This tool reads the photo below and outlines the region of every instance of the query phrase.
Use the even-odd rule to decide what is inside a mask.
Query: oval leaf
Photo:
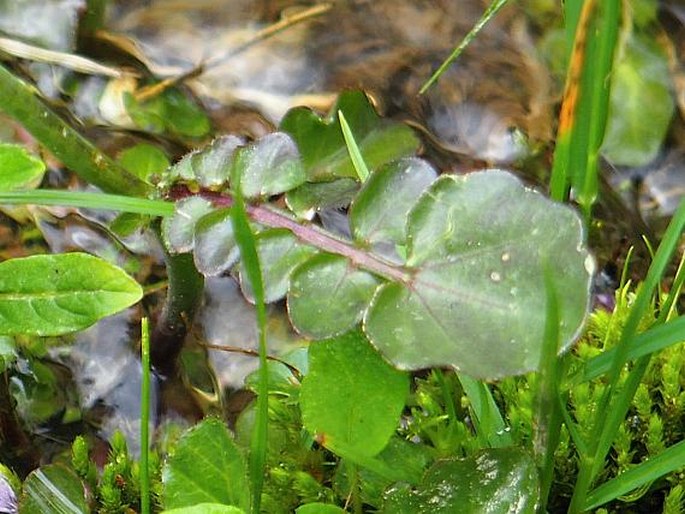
[[[19,145],[0,143],[0,191],[12,191],[18,189],[35,187],[39,185],[45,171],[45,164],[39,159],[28,153],[25,148]]]
[[[163,469],[162,478],[164,485],[164,508],[171,509],[193,506],[200,503],[217,503],[236,506],[246,511],[249,510],[250,496],[246,464],[244,459],[223,422],[215,418],[208,418],[190,429],[180,438],[174,452],[168,459]]]
[[[633,35],[629,40],[611,74],[611,88],[609,114],[605,138],[601,150],[605,158],[615,165],[642,166],[647,164],[656,157],[665,137],[675,109],[675,105],[671,91],[672,81],[667,58],[663,49],[658,43]],[[649,105],[649,116],[645,116],[645,105]]]
[[[198,270],[206,276],[216,276],[231,268],[238,261],[240,253],[235,241],[230,209],[221,209],[209,213],[201,218],[195,226],[193,258]]]
[[[99,258],[83,253],[71,253],[55,255],[38,255],[25,258],[13,259],[0,263],[0,334],[59,335],[83,329],[102,318],[123,310],[141,299],[143,290],[138,283],[117,267]]]
[[[354,331],[336,338],[314,343],[309,348],[309,371],[301,385],[300,402],[304,425],[309,431],[323,436],[325,446],[334,449],[338,445],[360,455],[371,457],[379,453],[386,445],[396,429],[409,389],[408,375],[391,367],[371,346],[361,332]]]
[[[239,152],[234,165],[241,179],[242,193],[246,198],[255,198],[276,195],[294,188],[304,183],[306,179],[304,170],[297,147],[289,135],[281,132],[276,132],[263,137]]]
[[[354,238],[359,241],[368,244],[383,242],[405,245],[407,215],[422,193],[437,177],[437,173],[430,164],[423,160],[415,158],[406,158],[386,165],[372,174],[352,204],[350,211],[350,221]]]
[[[313,247],[301,244],[289,230],[269,230],[261,233],[257,236],[257,248],[259,260],[263,275],[265,302],[270,303],[280,300],[286,295],[291,274],[295,268],[317,252]],[[240,267],[240,282],[243,293],[249,301],[254,302],[254,297],[251,284],[243,268],[242,261]]]
[[[326,338],[343,333],[353,328],[361,319],[378,285],[378,281],[372,274],[353,268],[345,258],[328,254],[318,254],[296,269],[292,276],[287,300],[289,314],[294,327],[302,333],[314,338]]]
[[[451,366],[476,378],[496,378],[534,370],[538,367],[544,335],[546,291],[542,270],[549,265],[556,290],[564,291],[559,304],[561,350],[567,348],[576,337],[586,316],[594,262],[586,249],[581,221],[573,210],[526,188],[510,173],[495,170],[470,174],[464,177],[443,176],[428,189],[410,213],[408,227],[408,264],[415,272],[407,284],[388,283],[378,290],[365,317],[365,329],[372,343],[395,365],[404,369],[417,369],[434,366]]]
[[[539,499],[538,477],[535,465],[532,459],[524,450],[517,448],[482,449],[478,454],[462,459],[441,460],[429,469],[420,486],[412,488],[406,485],[395,486],[386,493],[386,501],[381,512],[387,514],[417,514],[427,512],[434,514],[450,514],[458,512],[464,514],[535,514]]]
[[[167,187],[180,180],[195,183],[207,188],[216,188],[228,182],[236,149],[244,144],[242,139],[232,135],[216,138],[211,144],[204,148],[187,154],[166,172],[160,187]]]
[[[194,247],[194,243],[195,227],[198,220],[214,210],[212,204],[207,200],[198,196],[193,196],[176,202],[174,216],[163,218],[162,223],[162,233],[165,244],[170,252],[175,253],[183,253],[191,251]]]
[[[24,482],[22,498],[20,502],[20,512],[27,514],[86,514],[90,512],[86,500],[86,492],[82,482],[75,473],[65,466],[56,464],[43,466],[32,472]]]

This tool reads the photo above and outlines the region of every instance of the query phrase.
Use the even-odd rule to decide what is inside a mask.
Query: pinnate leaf
[[[38,255],[24,258],[12,259],[0,263],[0,334],[60,335],[86,328],[102,318],[122,310],[139,301],[142,296],[142,289],[138,283],[117,267],[99,258],[83,253],[69,253],[54,255]]]

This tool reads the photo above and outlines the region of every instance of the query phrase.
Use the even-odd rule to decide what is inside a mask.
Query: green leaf
[[[289,191],[286,195],[286,203],[289,209],[299,217],[310,219],[312,215],[322,209],[331,208],[340,208],[348,206],[359,190],[359,183],[352,179],[344,178],[329,182],[313,183],[307,183],[293,190]]]
[[[159,95],[144,102],[139,102],[130,94],[125,95],[124,100],[127,111],[133,121],[143,130],[158,133],[166,131],[189,137],[201,137],[207,134],[211,128],[209,119],[203,109],[177,89],[167,89]]]
[[[198,196],[193,196],[176,202],[174,215],[163,219],[162,222],[162,234],[164,242],[170,252],[175,253],[183,253],[191,251],[194,247],[194,237],[197,222],[206,215],[213,211],[214,208],[210,201]]]
[[[442,176],[424,193],[409,215],[407,264],[414,272],[408,283],[387,283],[379,288],[365,317],[364,328],[372,343],[396,366],[403,369],[418,369],[435,366],[450,366],[475,378],[497,378],[537,369],[544,336],[546,291],[542,272],[545,259],[553,263],[554,285],[564,293],[559,304],[561,352],[577,337],[588,310],[590,286],[594,263],[585,246],[581,221],[573,210],[524,187],[513,175],[496,169],[460,177]]]
[[[327,181],[342,177],[356,178],[357,174],[348,153],[338,119],[338,111],[342,111],[355,138],[363,159],[369,169],[374,169],[383,164],[397,158],[413,154],[420,144],[411,129],[404,125],[381,120],[364,93],[359,91],[342,92],[328,117],[322,118],[307,108],[296,108],[289,111],[280,123],[280,129],[290,134],[300,150],[309,181]]]
[[[368,244],[372,243],[387,242],[404,245],[406,236],[406,225],[408,213],[421,194],[437,177],[436,171],[424,160],[413,158],[407,158],[387,164],[373,173],[354,201],[350,209],[350,222],[355,240]]]
[[[168,170],[160,187],[167,187],[175,182],[180,180],[201,185],[203,187],[214,189],[229,182],[231,169],[236,150],[243,144],[243,140],[235,136],[229,135],[215,139],[209,146],[185,155],[182,159]]]
[[[20,513],[25,514],[86,514],[90,512],[86,500],[86,493],[83,483],[74,472],[65,466],[58,464],[50,464],[33,471],[24,482],[22,497],[20,501]]]
[[[511,448],[483,449],[475,455],[462,459],[452,459],[440,461],[428,470],[420,486],[414,488],[400,484],[390,489],[386,494],[386,500],[380,513],[391,514],[416,514],[428,512],[435,514],[451,514],[457,512],[461,514],[534,514],[539,500],[538,479],[535,465],[531,457],[521,448]]]
[[[637,166],[645,165],[655,158],[661,147],[675,109],[674,99],[671,93],[671,77],[666,56],[663,49],[654,41],[639,37],[633,36],[629,40],[613,70],[608,124],[602,150],[603,156],[614,165]],[[649,115],[645,117],[645,106],[649,106]]]
[[[277,132],[265,136],[240,151],[235,160],[234,165],[241,179],[241,187],[243,194],[246,198],[255,198],[273,196],[295,188],[305,182],[306,176],[297,147],[288,134]]]
[[[33,188],[39,185],[45,171],[45,164],[39,159],[28,153],[25,148],[19,145],[0,143],[0,191],[12,191],[18,189]]]
[[[300,332],[314,338],[323,338],[341,334],[351,329],[359,323],[379,283],[373,275],[355,268],[343,257],[327,254],[320,254],[313,257],[296,269],[291,277],[287,300],[289,314],[294,327]]]
[[[231,219],[231,208],[215,210],[200,218],[195,227],[194,234],[194,250],[193,255],[198,271],[208,276],[216,276],[231,268],[238,261],[240,253],[236,244]]]
[[[158,176],[171,164],[165,153],[159,147],[146,143],[141,143],[124,150],[118,155],[118,162],[124,169],[144,180],[151,184],[154,176]]]
[[[317,252],[312,246],[300,244],[290,231],[283,229],[275,229],[262,232],[257,237],[257,248],[260,264],[263,270],[263,279],[265,291],[265,302],[270,303],[280,300],[286,295],[291,274],[295,268]],[[254,301],[254,297],[251,284],[243,268],[242,261],[240,267],[240,282],[243,293],[250,301]]]
[[[25,258],[13,259],[0,263],[0,334],[60,335],[86,328],[102,318],[123,310],[141,299],[143,290],[138,283],[117,267],[99,258],[83,253],[70,253],[54,255],[38,255]]]
[[[214,503],[201,503],[196,505],[168,510],[164,510],[162,514],[245,514],[244,510],[234,506],[232,506]]]
[[[8,369],[17,359],[17,352],[16,345],[13,338],[5,336],[0,336],[0,373],[2,373]]]
[[[310,432],[320,434],[323,438],[325,446],[335,450],[337,444],[361,455],[371,457],[377,454],[385,447],[396,428],[409,390],[408,375],[393,368],[378,355],[360,332],[354,331],[339,337],[311,344],[309,351],[309,371],[302,383],[300,401],[304,425]]]
[[[685,441],[680,441],[657,455],[633,467],[598,487],[589,494],[586,500],[585,509],[589,510],[627,494],[631,491],[650,483],[669,473],[682,469],[685,458]]]
[[[245,460],[235,444],[224,423],[217,418],[208,418],[187,431],[179,440],[173,453],[164,465],[162,476],[164,487],[164,506],[168,509],[194,506],[203,503],[216,503],[235,506],[247,511],[250,505],[250,491]]]
[[[296,509],[295,514],[344,514],[346,511],[335,505],[317,502],[315,503],[309,503],[301,506]]]

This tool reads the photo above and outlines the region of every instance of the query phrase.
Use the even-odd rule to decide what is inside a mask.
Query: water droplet
[[[516,339],[513,338],[509,340],[509,344],[514,345],[517,343]]]
[[[518,288],[516,287],[512,287],[509,292],[511,296],[516,296],[518,292]]]
[[[494,282],[500,282],[502,278],[500,273],[496,271],[492,271],[490,274],[490,279]]]
[[[596,269],[596,264],[594,259],[592,255],[587,255],[584,262],[584,266],[587,272],[592,275],[595,273]]]
[[[506,252],[502,254],[501,257],[502,262],[509,262],[511,258],[510,254],[507,252]]]

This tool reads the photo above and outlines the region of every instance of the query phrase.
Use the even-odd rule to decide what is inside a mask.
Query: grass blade
[[[30,190],[32,191],[0,192],[0,204],[27,204],[68,206],[80,208],[101,209],[119,211],[164,217],[174,215],[174,203],[160,200],[152,200],[112,194],[57,190]]]
[[[554,476],[555,451],[559,443],[560,433],[563,417],[558,399],[559,395],[559,383],[560,369],[563,357],[557,355],[560,344],[560,336],[559,331],[560,317],[559,296],[554,285],[553,272],[548,261],[544,268],[544,276],[546,295],[546,307],[545,340],[541,352],[538,379],[536,386],[536,407],[534,411],[534,431],[533,448],[536,458],[541,480],[541,504],[540,511],[544,512]]]
[[[260,263],[256,247],[256,241],[249,223],[240,187],[240,178],[234,176],[232,181],[234,185],[234,200],[231,215],[236,242],[240,250],[241,260],[252,287],[255,303],[259,341],[259,369],[257,389],[257,407],[254,433],[252,435],[249,465],[249,471],[252,488],[252,512],[256,514],[260,513],[261,496],[264,479],[267,447],[268,412],[268,380],[267,357],[266,328],[267,324],[263,281]]]
[[[140,480],[140,490],[141,514],[150,514],[150,488],[149,465],[149,424],[150,402],[150,344],[149,323],[147,317],[143,317],[141,321],[141,366],[142,368],[141,395],[140,445],[141,449],[139,466]]]
[[[440,66],[429,79],[421,88],[419,92],[420,95],[425,93],[439,78],[447,69],[461,54],[477,35],[507,2],[509,0],[493,0],[481,17],[463,39],[460,44],[456,47],[450,55]]]
[[[627,360],[633,360],[662,350],[672,345],[685,341],[685,317],[681,316],[671,321],[655,326],[631,339],[627,344]],[[570,388],[583,382],[589,381],[609,372],[617,349],[611,348],[587,362],[582,371],[569,380],[565,388]]]
[[[567,198],[570,187],[574,187],[574,194],[587,217],[598,192],[598,166],[599,150],[603,141],[608,112],[611,72],[620,21],[621,0],[616,0],[585,0],[575,30],[575,38],[567,75],[567,79],[560,117],[550,186],[552,198],[562,201]],[[569,11],[575,14],[575,10],[568,7]]]
[[[467,397],[474,416],[474,424],[480,438],[490,447],[504,447],[513,445],[513,441],[490,390],[484,382],[474,379],[462,374],[458,374],[458,378]]]
[[[109,193],[128,194],[135,196],[144,196],[152,190],[152,186],[126,171],[99,150],[49,108],[39,95],[36,89],[14,75],[0,64],[0,110],[17,120],[43,145],[49,149],[64,165],[84,180]]]
[[[598,405],[592,432],[600,434],[590,442],[590,450],[588,454],[581,456],[578,476],[569,512],[579,512],[583,510],[591,483],[602,466],[620,425],[626,414],[649,361],[650,355],[641,358],[634,367],[622,387],[618,388],[620,373],[628,359],[630,348],[628,342],[635,338],[639,323],[652,303],[653,296],[659,291],[660,283],[664,276],[672,256],[678,245],[685,226],[685,202],[683,200],[671,221],[656,252],[646,277],[631,309],[615,351],[608,374],[608,383]],[[657,323],[665,322],[665,317],[659,319]]]
[[[346,120],[342,111],[339,109],[338,114],[342,131],[346,146],[354,167],[361,182],[365,182],[368,178],[369,174],[369,170],[364,161],[361,153],[349,125]]]
[[[586,510],[593,509],[618,497],[638,488],[671,472],[682,468],[685,461],[685,441],[681,441],[657,455],[603,484],[588,495],[585,506]]]

